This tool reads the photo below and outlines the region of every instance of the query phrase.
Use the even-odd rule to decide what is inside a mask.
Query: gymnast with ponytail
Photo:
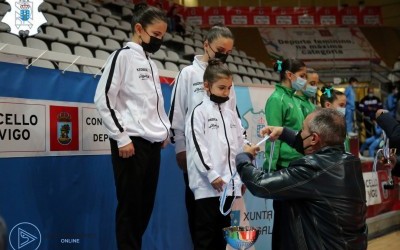
[[[277,60],[274,66],[274,70],[279,73],[281,82],[275,85],[275,90],[268,99],[265,106],[266,123],[270,126],[287,127],[297,131],[301,130],[303,122],[305,118],[301,108],[301,104],[298,99],[294,97],[296,91],[301,91],[306,85],[307,67],[301,60],[295,59],[286,59],[284,60]],[[298,159],[304,156],[284,142],[277,140],[274,147],[273,153],[270,158],[271,149],[271,142],[267,141],[265,148],[265,155],[264,170],[268,172],[269,166],[269,160],[272,159],[271,170],[275,171],[288,167],[290,162]],[[280,249],[279,244],[285,236],[286,232],[281,232],[281,224],[286,222],[287,218],[283,218],[281,210],[283,209],[279,200],[273,200],[274,214],[274,220],[272,238],[272,249]]]

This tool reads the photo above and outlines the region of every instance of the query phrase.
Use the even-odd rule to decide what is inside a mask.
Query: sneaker
[[[358,135],[358,134],[354,132],[349,132],[347,133],[349,137],[359,136]]]
[[[359,157],[361,161],[365,161],[369,162],[372,161],[373,162],[374,161],[374,157],[368,157],[360,155],[359,156]]]

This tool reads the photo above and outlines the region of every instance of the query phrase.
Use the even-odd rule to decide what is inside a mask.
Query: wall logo
[[[256,134],[258,138],[259,138],[263,137],[260,135],[260,131],[265,127],[266,121],[264,117],[264,113],[258,113],[253,115],[258,115],[258,116],[256,124]]]
[[[12,249],[14,250],[18,250],[23,248],[25,250],[34,250],[38,249],[41,243],[41,234],[39,230],[34,224],[27,222],[21,222],[13,227],[10,232],[9,239],[10,244]]]
[[[38,9],[39,5],[44,2],[41,0],[36,0],[35,2],[27,0],[5,0],[11,5],[11,11],[7,12],[3,19],[1,21],[9,25],[11,30],[10,32],[17,35],[21,35],[21,33],[27,36],[32,36],[38,34],[38,28],[43,24],[47,22],[45,17],[43,15]]]
[[[56,106],[50,105],[50,151],[79,151],[79,122],[78,107],[60,106]]]
[[[63,145],[68,145],[71,141],[72,133],[72,129],[71,116],[69,113],[65,112],[62,112],[57,115],[57,132],[58,142]]]

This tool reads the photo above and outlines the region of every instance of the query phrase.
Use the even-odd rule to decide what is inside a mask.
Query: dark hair
[[[307,72],[305,73],[310,74],[318,74],[317,71],[311,68],[307,68]]]
[[[309,77],[314,74],[316,74],[318,77],[319,80],[319,76],[317,72],[318,71],[316,71],[313,69],[311,69],[307,68],[306,77],[308,81],[309,79]]]
[[[321,138],[324,144],[323,146],[330,146],[343,145],[344,141],[346,137],[346,125],[344,116],[339,112],[337,110],[333,109],[322,108],[315,111],[315,117],[309,122],[308,126],[311,133],[317,133]]]
[[[207,33],[204,39],[210,43],[217,39],[221,37],[230,39],[234,40],[234,37],[230,29],[224,26],[214,25],[216,26],[211,27],[209,31]]]
[[[350,77],[349,82],[349,83],[358,82],[358,80],[354,77]]]
[[[296,59],[288,59],[284,60],[277,60],[274,65],[274,71],[278,72],[280,75],[281,81],[285,79],[286,77],[286,71],[291,71],[289,72],[295,73],[302,69],[300,68],[306,67],[303,61]]]
[[[208,63],[208,65],[205,70],[204,74],[203,79],[204,82],[208,82],[209,85],[223,78],[227,78],[232,77],[232,73],[225,65],[221,60],[217,59],[211,59]]]
[[[135,5],[133,12],[133,18],[132,16],[131,27],[133,35],[135,33],[135,29],[134,28],[137,23],[141,24],[143,28],[145,28],[150,24],[152,24],[155,20],[159,20],[168,23],[167,17],[166,16],[164,12],[158,8],[151,6],[149,6],[145,3],[142,3]]]
[[[338,99],[338,96],[343,96],[344,94],[343,92],[333,89],[333,87],[323,87],[321,90],[322,94],[320,98],[320,103],[323,108],[325,108],[325,102],[333,103],[334,101]]]

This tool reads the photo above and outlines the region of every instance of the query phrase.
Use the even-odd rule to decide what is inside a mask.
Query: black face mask
[[[225,97],[218,96],[211,93],[210,94],[210,100],[218,104],[221,104],[229,100],[229,96]]]
[[[304,138],[301,137],[301,130],[297,135],[294,143],[293,148],[300,153],[300,154],[305,155],[305,150],[312,146],[310,145],[306,147],[303,146],[303,141],[313,135],[311,134]]]
[[[224,63],[226,63],[227,57],[230,56],[226,53],[218,52],[219,51],[215,52],[211,47],[212,46],[209,46],[212,51],[213,51],[215,55],[214,58],[219,60]]]
[[[162,44],[162,39],[160,39],[156,37],[149,35],[146,30],[145,32],[150,36],[150,40],[149,43],[145,43],[143,40],[142,43],[143,50],[149,53],[153,53],[157,52],[160,48]]]
[[[220,60],[221,62],[226,63],[226,62],[228,55],[228,54],[223,53],[219,52],[215,52],[215,58]]]

